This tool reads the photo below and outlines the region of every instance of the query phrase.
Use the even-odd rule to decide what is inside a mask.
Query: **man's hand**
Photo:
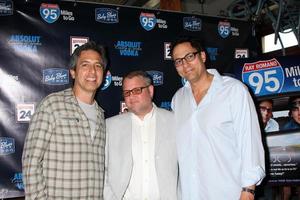
[[[254,200],[254,195],[252,193],[243,191],[241,193],[240,200]]]

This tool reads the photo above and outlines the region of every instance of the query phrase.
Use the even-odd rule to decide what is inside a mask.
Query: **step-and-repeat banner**
[[[266,153],[267,157],[266,164],[269,184],[280,185],[280,184],[291,185],[300,184],[300,56],[285,56],[285,57],[253,59],[244,59],[236,60],[235,65],[235,73],[236,77],[244,82],[249,87],[255,98],[262,125],[262,134],[265,144],[268,148]]]
[[[124,110],[124,104],[121,94],[122,75],[130,71],[140,69],[147,71],[152,76],[156,94],[154,100],[158,107],[169,109],[172,96],[178,88],[182,86],[182,80],[177,74],[170,56],[170,42],[180,35],[189,35],[197,37],[203,41],[209,58],[209,66],[217,69],[222,73],[231,71],[234,59],[257,56],[257,41],[252,35],[252,26],[247,22],[216,17],[212,17],[183,13],[90,3],[65,1],[0,0],[0,156],[0,198],[22,196],[24,187],[22,181],[21,158],[24,140],[30,119],[41,99],[50,93],[64,89],[70,86],[71,82],[67,66],[70,56],[75,48],[88,41],[92,40],[105,45],[108,50],[109,62],[108,71],[104,82],[96,97],[100,105],[104,108],[106,117],[118,114]]]

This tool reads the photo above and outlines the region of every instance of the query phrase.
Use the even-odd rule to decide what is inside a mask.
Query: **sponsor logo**
[[[6,73],[1,69],[0,70],[0,85],[6,88],[9,87],[19,87],[21,86],[19,78],[19,76],[15,75],[8,74]]]
[[[22,173],[18,172],[19,173],[15,173],[12,179],[11,178],[11,182],[15,185],[16,188],[20,190],[24,190],[24,186],[22,178]]]
[[[17,122],[29,122],[33,114],[35,109],[35,105],[32,103],[20,103],[16,105],[16,117]]]
[[[72,55],[75,49],[80,46],[88,42],[89,40],[89,38],[87,37],[71,36],[70,39],[70,55]]]
[[[159,107],[162,108],[169,110],[171,110],[171,102],[169,101],[162,101]]]
[[[120,53],[121,56],[131,56],[135,57],[139,56],[139,52],[143,49],[141,48],[142,42],[136,41],[117,41],[117,44],[114,45],[115,49],[118,49]]]
[[[66,10],[61,10],[61,14],[63,18],[61,18],[65,21],[75,21],[75,19],[73,15],[73,12]]]
[[[102,84],[101,90],[103,90],[107,89],[110,85],[112,81],[112,77],[110,71],[108,70],[106,74],[105,79]]]
[[[234,27],[231,27],[231,30],[232,36],[239,36],[239,29]]]
[[[43,83],[49,85],[64,85],[69,83],[69,71],[65,69],[57,68],[51,68],[43,70]]]
[[[231,26],[229,22],[224,21],[220,21],[218,24],[218,31],[219,35],[223,38],[226,38],[230,35],[231,31]]]
[[[154,86],[158,86],[163,84],[163,72],[157,71],[151,70],[153,71],[146,71],[152,78],[153,84]]]
[[[284,74],[284,72],[282,66],[278,61],[277,59],[273,58],[273,59],[254,62],[252,63],[245,63],[243,67],[242,74],[242,81],[246,84],[251,88],[255,95],[259,96],[264,95],[268,95],[273,94],[280,93],[283,87],[285,79]],[[285,70],[287,69],[289,68],[285,68]]]
[[[122,82],[123,78],[118,76],[112,76],[112,80],[114,84],[114,86],[122,86]]]
[[[21,52],[36,53],[37,53],[38,47],[41,46],[41,36],[37,35],[11,35],[9,39],[8,40],[9,45],[13,47],[15,51]]]
[[[128,112],[128,109],[124,101],[120,101],[120,113],[124,113]]]
[[[202,22],[200,18],[192,17],[184,17],[183,20],[183,28],[189,31],[201,31],[202,27]]]
[[[15,153],[15,140],[12,138],[4,137],[0,137],[0,155],[6,155],[10,154]]]
[[[61,12],[59,6],[56,4],[52,4],[42,3],[40,7],[40,15],[45,22],[49,23],[53,23],[59,19]]]
[[[171,43],[169,42],[164,42],[164,60],[172,60],[170,48],[171,48]]]
[[[13,15],[13,2],[10,0],[0,0],[0,16],[4,16]]]
[[[118,23],[119,21],[118,15],[118,11],[114,9],[108,8],[96,8],[95,11],[95,20],[101,23],[107,23],[109,24],[114,23]]]
[[[211,61],[216,61],[216,57],[218,54],[218,48],[208,47],[206,49],[208,54]]]
[[[248,58],[249,56],[249,50],[247,49],[237,49],[239,48],[235,49],[235,57],[236,59],[241,58]]]
[[[163,29],[167,29],[168,28],[167,21],[162,19],[157,19],[157,22],[156,20],[158,28]]]
[[[140,15],[140,23],[145,30],[148,31],[152,30],[155,26],[157,22],[156,16],[152,13],[146,13],[142,12]]]

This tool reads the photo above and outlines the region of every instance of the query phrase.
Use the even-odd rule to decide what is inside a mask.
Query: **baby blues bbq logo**
[[[47,69],[43,70],[43,83],[47,85],[61,85],[68,84],[69,82],[69,74],[68,70],[64,69],[56,68],[49,68],[51,69]]]
[[[193,17],[184,17],[183,20],[183,28],[189,31],[201,31],[202,26],[202,22],[201,19]]]
[[[102,84],[101,90],[104,90],[108,88],[111,84],[112,80],[112,76],[109,70],[108,70],[106,74],[105,78]]]
[[[157,71],[151,70],[153,71],[147,71],[148,74],[152,77],[153,85],[156,86],[163,85],[163,78],[164,80],[163,76],[163,72]]]
[[[15,140],[12,138],[4,137],[0,137],[0,155],[6,155],[11,154],[15,152]]]
[[[130,56],[135,57],[139,56],[139,52],[143,49],[141,47],[142,43],[138,41],[117,41],[117,44],[114,45],[115,49],[117,49],[119,50],[120,56]]]
[[[218,24],[218,31],[219,35],[223,38],[227,38],[230,35],[231,31],[231,26],[229,22],[221,21]]]
[[[59,6],[56,4],[52,4],[42,3],[40,7],[40,15],[42,18],[42,19],[48,23],[53,23],[58,20],[59,17],[61,12]]]
[[[140,15],[140,23],[144,29],[148,31],[152,30],[155,26],[157,21],[156,16],[152,13],[143,13],[143,11]]]
[[[4,16],[13,15],[13,2],[10,0],[0,0],[0,16]]]
[[[244,83],[248,85],[253,91],[255,95],[259,96],[264,95],[268,95],[277,93],[281,92],[284,82],[284,73],[282,67],[278,61],[274,58],[270,60],[268,60],[260,61],[252,63],[245,63],[243,67],[242,75],[242,79]]]
[[[24,190],[24,186],[22,178],[22,173],[18,172],[20,173],[15,173],[13,177],[12,179],[11,177],[11,181],[15,186],[16,188],[20,190]]]
[[[108,8],[96,8],[95,11],[95,19],[97,22],[110,24],[114,23],[118,23],[119,21],[118,15],[118,11],[114,9]]]

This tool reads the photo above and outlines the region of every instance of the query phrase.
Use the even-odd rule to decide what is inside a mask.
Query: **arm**
[[[261,133],[255,107],[251,97],[247,89],[242,86],[238,86],[232,98],[232,102],[231,102],[233,114],[234,126],[238,143],[238,148],[240,153],[241,161],[241,191],[243,186],[251,189],[255,189],[255,185],[257,185],[261,182],[265,175],[264,151],[261,138]],[[254,195],[249,192],[241,192],[241,200],[248,200],[254,199]]]
[[[33,117],[31,121],[26,137],[23,152],[22,159],[23,179],[25,187],[25,193],[26,199],[43,199],[43,200],[47,199],[46,184],[43,175],[43,171],[42,167],[43,163],[43,157],[48,145],[50,139],[51,133],[52,128],[50,122],[51,114],[47,112],[43,109],[43,105],[41,105],[36,112]]]

